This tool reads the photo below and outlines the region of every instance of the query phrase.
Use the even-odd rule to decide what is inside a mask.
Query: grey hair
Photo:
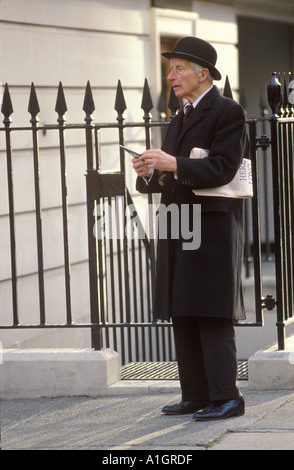
[[[198,64],[194,62],[190,62],[191,65],[197,74],[201,72],[202,71],[204,67],[203,67]],[[207,78],[209,79],[207,80],[213,81],[214,79],[210,73],[210,70]]]

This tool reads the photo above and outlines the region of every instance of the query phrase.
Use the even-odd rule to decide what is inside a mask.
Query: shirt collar
[[[213,88],[213,84],[212,86],[200,95],[192,104],[194,108],[195,110],[195,108],[203,97]],[[184,107],[184,112],[186,112],[186,107],[190,105],[192,103],[187,102]]]

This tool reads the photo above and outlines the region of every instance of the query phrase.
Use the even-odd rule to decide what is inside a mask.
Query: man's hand
[[[137,158],[132,159],[133,167],[139,176],[150,177],[154,168],[163,171],[168,171],[177,172],[177,161],[175,157],[159,149],[150,149],[143,152],[141,156]]]
[[[153,169],[148,168],[148,167],[145,162],[145,160],[140,157],[141,158],[133,158],[132,161],[133,167],[136,172],[138,176],[150,178],[151,174],[152,176]]]

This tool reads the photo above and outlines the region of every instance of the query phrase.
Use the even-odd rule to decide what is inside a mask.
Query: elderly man
[[[214,420],[244,415],[245,405],[237,381],[237,357],[233,321],[244,318],[241,277],[243,246],[243,201],[235,198],[198,196],[194,194],[193,189],[212,188],[224,185],[232,180],[241,163],[246,136],[244,111],[241,106],[233,100],[221,96],[213,81],[222,79],[216,67],[217,54],[212,45],[196,37],[185,37],[178,41],[173,51],[161,54],[170,60],[170,73],[167,78],[171,81],[176,96],[187,100],[185,107],[170,123],[162,149],[151,149],[144,152],[140,158],[132,160],[137,176],[137,190],[143,193],[162,192],[161,203],[167,206],[175,203],[179,211],[181,224],[191,224],[194,204],[201,204],[201,245],[193,249],[183,248],[184,240],[180,230],[177,238],[170,236],[158,238],[157,267],[154,312],[155,319],[168,320],[172,318],[182,397],[182,402],[163,407],[162,413],[175,415],[192,413],[194,420]],[[194,147],[209,150],[208,157],[200,159],[189,158]],[[183,207],[190,209],[188,219],[183,213]]]

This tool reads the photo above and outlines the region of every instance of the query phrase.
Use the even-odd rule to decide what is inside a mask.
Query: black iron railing
[[[1,130],[5,135],[5,147],[1,158],[6,158],[8,205],[8,214],[1,215],[9,218],[9,236],[10,254],[4,262],[10,264],[11,277],[0,280],[11,287],[11,319],[6,323],[0,320],[1,329],[85,328],[91,329],[91,346],[96,349],[111,347],[121,353],[122,363],[144,361],[168,361],[174,359],[171,325],[167,322],[153,323],[152,318],[152,305],[156,243],[155,239],[147,234],[140,238],[129,239],[125,236],[108,237],[98,236],[97,229],[103,213],[108,230],[122,230],[130,219],[126,209],[134,204],[127,187],[124,151],[119,148],[119,144],[126,144],[126,133],[131,129],[141,129],[144,135],[139,144],[145,148],[150,148],[154,138],[153,133],[166,127],[168,122],[152,122],[151,113],[153,106],[147,81],[145,81],[141,106],[144,113],[143,122],[133,123],[125,122],[123,115],[126,109],[126,105],[122,88],[119,81],[114,105],[117,115],[117,123],[95,124],[93,117],[95,106],[90,84],[86,88],[83,109],[85,113],[84,124],[66,125],[65,115],[67,108],[63,88],[59,83],[56,103],[57,125],[39,126],[38,117],[40,110],[35,88],[32,84],[29,102],[30,126],[13,127],[11,118],[13,110],[9,89],[5,86],[2,108],[4,126]],[[252,264],[255,286],[255,321],[242,323],[237,326],[263,326],[263,309],[277,309],[277,320],[279,349],[285,349],[285,327],[293,318],[293,127],[294,117],[289,84],[272,83],[268,89],[269,103],[273,110],[269,120],[271,135],[258,137],[257,120],[247,121],[253,172],[254,196],[247,206],[245,261],[245,275],[249,275]],[[18,290],[19,278],[17,260],[15,193],[13,158],[13,138],[25,131],[31,132],[34,182],[37,266],[39,307],[38,320],[33,322],[19,316],[19,297]],[[44,229],[42,223],[43,209],[40,192],[40,146],[38,137],[40,132],[52,132],[58,135],[58,144],[61,197],[63,258],[65,301],[65,316],[51,323],[46,302],[46,285],[44,261]],[[86,199],[83,203],[87,214],[88,256],[89,288],[89,320],[84,322],[76,321],[73,316],[72,266],[70,250],[71,234],[68,227],[69,209],[68,199],[66,135],[71,132],[83,133],[86,158]],[[270,183],[263,174],[263,186],[260,188],[259,161],[261,151],[271,153],[273,180],[273,203],[274,233],[267,232],[267,241],[262,239],[260,196],[265,184],[269,187]],[[102,171],[100,133],[110,128],[117,133],[116,146],[119,157],[119,169],[114,172]],[[264,243],[267,247],[266,258],[275,258],[276,274],[276,299],[262,294],[262,260]],[[169,105],[173,117],[180,105],[172,93]],[[139,219],[133,211],[137,230],[144,231]],[[148,195],[148,204],[153,204],[153,195]],[[84,184],[84,175],[80,175],[80,185]],[[274,252],[269,252],[269,246],[274,246]]]
[[[294,231],[294,224],[293,220],[294,212],[294,169],[293,165],[294,143],[294,98],[293,93],[294,83],[289,75],[288,84],[284,73],[282,86],[275,75],[274,73],[268,85],[268,100],[273,114],[270,119],[272,159],[274,216],[275,244],[275,270],[277,290],[276,300],[278,338],[279,349],[285,349],[285,326],[294,319],[294,312],[293,298],[294,292],[294,243],[293,239]]]

